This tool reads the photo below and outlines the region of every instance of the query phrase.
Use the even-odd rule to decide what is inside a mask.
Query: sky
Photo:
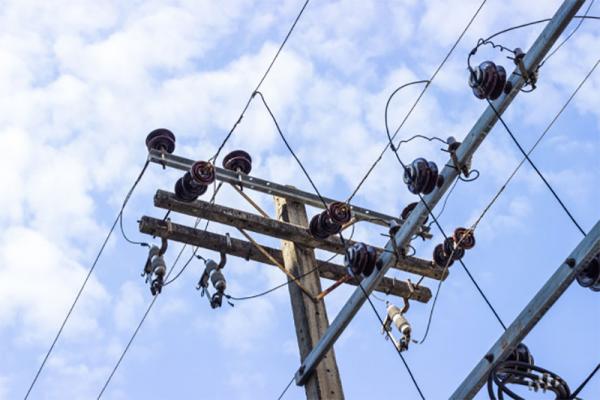
[[[145,135],[162,126],[177,135],[176,154],[193,159],[209,159],[232,126],[301,7],[299,0],[166,1],[65,1],[4,0],[0,12],[0,178],[3,188],[0,198],[0,350],[0,400],[23,397],[128,190],[146,160]],[[261,88],[282,129],[324,196],[345,200],[385,145],[384,104],[396,86],[430,77],[478,7],[479,1],[404,0],[370,1],[312,1]],[[104,394],[104,399],[276,399],[300,365],[287,288],[213,311],[195,288],[204,265],[193,261],[176,282],[163,291]],[[511,322],[582,238],[533,170],[525,164],[482,221],[476,233],[477,245],[463,260],[505,322]],[[140,276],[147,254],[143,247],[129,245],[115,231],[32,393],[30,399],[95,399],[153,296]],[[502,330],[465,273],[455,265],[442,287],[427,340],[404,353],[427,399],[447,398],[501,334]],[[531,156],[586,231],[600,219],[600,71],[595,72]],[[488,1],[399,134],[463,138],[486,105],[467,86],[466,56],[479,38],[516,24],[551,17],[562,1]],[[573,284],[525,339],[538,365],[560,374],[574,389],[600,361],[600,306],[597,294]],[[528,149],[600,56],[600,24],[587,20],[572,38],[541,68],[537,90],[519,95],[504,115],[522,145]],[[398,356],[382,335],[373,310],[364,306],[338,340],[335,349],[346,399],[389,398],[419,398]],[[519,162],[521,154],[498,123],[472,160],[482,176],[472,183],[458,183],[439,221],[447,232],[472,223]],[[255,98],[223,152],[244,149],[253,156],[252,175],[311,191],[311,186],[283,144],[264,106]],[[355,204],[395,216],[415,198],[402,183],[402,170],[388,151],[354,199]],[[143,215],[164,216],[151,202],[156,189],[171,190],[180,172],[151,165],[124,211],[124,228],[133,239],[152,241],[138,232],[136,221]],[[224,271],[231,296],[255,294],[285,281],[285,276],[275,268],[231,257]],[[399,154],[406,162],[422,155],[442,166],[448,158],[436,142],[414,141],[401,147]],[[418,87],[400,91],[390,106],[390,125],[397,126],[418,94]],[[505,47],[527,49],[544,26],[538,25],[500,36]],[[412,303],[407,315],[417,339],[423,336],[431,304]],[[386,241],[383,228],[362,222],[356,226],[355,238],[381,247]],[[351,294],[353,287],[341,287],[325,298],[330,322]],[[250,211],[248,203],[226,186],[217,196],[217,203]],[[513,70],[506,54],[486,48],[475,55],[476,63],[490,59]],[[434,228],[432,241],[414,243],[418,256],[427,260],[442,235]],[[594,378],[580,395],[586,399],[600,398],[600,377]],[[273,215],[273,198],[252,192],[252,198]],[[304,389],[293,384],[284,399],[304,399]],[[181,244],[171,243],[165,259],[172,264]],[[239,235],[225,226],[210,224],[210,231]],[[278,240],[254,235],[263,244],[279,248]],[[173,221],[192,225],[192,219],[173,214]],[[395,270],[387,276],[418,278]],[[423,284],[435,291],[436,282],[425,278]],[[600,15],[600,4],[593,4],[590,15]],[[382,315],[386,304],[373,300]],[[203,257],[219,256],[201,249]],[[309,218],[319,210],[308,208]]]

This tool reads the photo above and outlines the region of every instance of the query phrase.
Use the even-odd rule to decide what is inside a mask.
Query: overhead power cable
[[[434,72],[421,92],[396,130],[392,137],[392,141],[387,143],[380,154],[369,168],[366,173],[361,179],[356,187],[347,200],[348,204],[358,192],[366,180],[370,175],[378,163],[380,162],[388,148],[393,144],[393,140],[410,116],[425,93],[432,83],[435,78],[457,46],[487,1],[488,0],[483,0],[459,36]]]
[[[264,105],[271,117],[276,127],[278,132],[285,144],[287,148],[299,165],[324,205],[327,209],[327,205],[306,169],[291,147],[280,127],[274,115],[268,105],[262,93],[258,92],[257,93],[261,98]],[[426,400],[409,366],[398,348],[394,345],[414,384],[422,399]],[[372,307],[380,322],[382,327],[385,327],[384,323],[369,297],[364,290],[361,283],[358,281],[358,285],[362,290]],[[339,236],[344,246],[346,246],[346,242],[341,231],[340,230]],[[279,286],[260,295],[265,294],[286,285],[290,282]],[[289,388],[289,384],[280,397],[281,398]]]
[[[487,100],[490,106],[509,135],[521,153],[535,171],[539,177],[550,191],[556,200],[583,236],[585,237],[586,233],[575,219],[574,217],[567,207],[547,180],[525,151],[500,114],[497,110],[489,100]]]
[[[209,160],[214,163],[225,145],[230,138],[234,131],[241,122],[255,94],[259,89],[269,73],[292,33],[307,6],[310,0],[306,0],[303,4],[300,10],[273,58],[268,67],[262,76],[254,90],[251,93],[240,115],[218,148],[216,152]]]
[[[600,362],[595,368],[573,393],[572,394],[570,398],[571,399],[576,399],[579,394],[589,382],[596,373],[600,368]]]
[[[59,329],[41,363],[25,395],[24,399],[28,398],[40,375],[62,332],[75,307],[95,268],[115,228],[121,217],[125,207],[127,204],[134,190],[142,178],[150,162],[146,161],[141,171],[126,195],[119,211],[100,248],[77,293],[75,298],[68,311]]]
[[[146,319],[154,304],[161,293],[157,293],[153,298],[146,310],[124,349],[109,375],[97,397],[97,399],[100,399],[108,386],[130,347]],[[169,275],[173,270],[182,253],[183,253],[184,248],[183,246],[166,277],[168,278]],[[184,267],[192,261],[194,257],[194,254],[192,254],[185,264]]]
[[[598,60],[572,93],[567,100],[555,115],[543,131],[534,144],[527,153],[528,157],[532,153],[568,106],[579,91],[600,63],[600,60]],[[469,230],[474,232],[483,218],[500,196],[525,162],[527,159],[523,158],[515,168],[503,184],[495,194],[471,226]],[[430,328],[433,314],[442,285],[442,280],[438,284],[433,300],[424,337],[418,343],[423,343],[426,338]]]
[[[361,289],[364,295],[368,301],[372,309],[380,323],[384,331],[390,339],[390,343],[393,345],[405,367],[411,379],[421,398],[421,399],[425,400],[425,397],[415,377],[406,360],[402,354],[401,350],[395,345],[394,339],[391,335],[390,331],[385,328],[385,324],[383,320],[377,311],[375,306],[371,300],[370,297],[363,287],[361,282],[359,282],[358,285]]]
[[[459,262],[464,270],[483,299],[486,303],[501,326],[506,330],[506,326],[496,310],[489,300],[487,296],[476,281],[471,273],[462,259],[458,259]],[[444,239],[448,239],[448,237],[432,210],[419,192],[417,194],[420,200],[423,203],[434,223],[442,234]],[[400,157],[397,151],[392,152],[403,170],[401,171],[406,171],[407,167]],[[394,137],[389,134],[388,125],[386,121],[385,126],[388,139],[388,144],[390,147],[394,147],[393,142]],[[434,303],[435,305],[435,298]]]
[[[97,400],[101,398],[108,386],[121,363],[132,344],[159,296],[160,292],[153,297],[153,298],[125,347],[100,391],[97,397]],[[166,276],[164,280],[171,284],[175,278],[170,281],[167,280],[174,270],[178,262],[187,246],[185,243],[181,248]],[[198,247],[195,247],[191,255],[177,275],[178,276],[186,269],[196,255]],[[210,200],[210,203],[214,203],[217,193],[222,185],[220,183],[215,189]],[[197,218],[194,225],[194,229],[200,224],[201,219]],[[205,232],[208,228],[210,221],[207,221],[204,228]]]
[[[581,26],[585,19],[586,19],[589,12],[595,0],[591,0],[582,18],[580,18],[577,25],[574,30],[569,33],[565,39],[550,52],[543,60],[538,66],[537,69],[541,68],[545,63],[549,59],[564,45],[569,41]]]
[[[294,374],[291,379],[282,392],[278,397],[277,400],[281,400],[287,392],[291,386],[294,381],[295,377],[295,374]]]

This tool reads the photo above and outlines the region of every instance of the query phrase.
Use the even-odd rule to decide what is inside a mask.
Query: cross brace
[[[170,223],[170,229],[166,221],[145,216],[140,219],[139,228],[140,232],[181,242],[219,252],[223,251],[230,255],[270,265],[275,265],[272,261],[258,250],[249,242],[206,231],[185,226],[174,223]],[[406,282],[386,277],[380,283],[375,290],[382,293],[403,297],[409,297],[411,292]],[[337,280],[346,275],[344,267],[333,263],[317,260],[318,271],[321,277],[326,279]],[[431,292],[429,288],[421,286],[415,286],[411,299],[425,303],[431,299]],[[281,250],[263,246],[266,251],[276,260],[280,263],[284,262]],[[358,284],[356,280],[351,280],[346,283],[354,286]]]
[[[340,239],[336,236],[323,240],[314,238],[305,227],[263,217],[228,207],[199,200],[188,202],[178,200],[174,194],[158,189],[154,198],[154,205],[158,207],[242,229],[294,242],[304,246],[326,250],[340,254],[344,254],[345,249]],[[448,273],[442,268],[435,266],[432,262],[414,257],[407,256],[397,261],[393,268],[439,280],[447,278]],[[348,247],[356,242],[347,240]],[[378,254],[385,250],[376,248]]]

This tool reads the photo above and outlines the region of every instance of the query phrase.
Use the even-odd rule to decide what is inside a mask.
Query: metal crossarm
[[[324,207],[321,198],[314,194],[283,185],[268,181],[248,175],[242,173],[238,173],[215,166],[215,171],[216,179],[228,183],[241,186],[245,188],[276,196],[292,199],[301,203],[320,208]],[[149,161],[162,165],[185,171],[189,171],[190,168],[195,161],[182,157],[171,154],[164,154],[159,151],[151,150],[148,157]],[[398,218],[378,212],[360,207],[351,205],[352,211],[354,216],[359,219],[368,221],[383,226],[387,226],[386,221],[394,220],[398,220]],[[335,202],[336,200],[324,197],[323,200],[328,204]]]
[[[357,288],[317,344],[304,360],[296,373],[296,383],[300,385],[304,384],[325,353],[329,350],[359,310],[366,300],[365,294],[370,294],[377,285],[394,262],[394,258],[391,253],[385,252],[378,258],[381,268],[362,282],[362,288]],[[527,70],[532,70],[540,63],[585,0],[567,0],[562,5],[525,55],[523,62]],[[428,214],[428,209],[432,210],[457,177],[459,171],[447,165],[442,171],[443,185],[430,194],[424,197],[427,207],[422,201],[418,204],[396,234],[394,239],[399,247],[403,247],[407,245]],[[498,120],[496,112],[488,106],[468,134],[456,152],[456,156],[460,164],[466,164]],[[501,116],[525,83],[523,77],[516,68],[509,80],[513,88],[508,94],[504,94],[492,103]],[[392,250],[392,243],[388,242],[386,246],[386,250]],[[450,160],[447,164],[453,165]]]
[[[593,228],[544,285],[522,311],[461,384],[450,398],[454,400],[472,399],[481,388],[492,369],[500,362],[506,358],[509,354],[527,335],[571,284],[578,273],[600,250],[600,220]]]

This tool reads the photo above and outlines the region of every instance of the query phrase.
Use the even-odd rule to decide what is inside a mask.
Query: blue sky
[[[152,128],[167,127],[177,135],[177,154],[194,159],[208,159],[230,129],[301,6],[301,1],[165,1],[85,1],[6,1],[0,9],[0,141],[5,150],[0,162],[0,177],[5,189],[0,197],[0,336],[3,360],[0,366],[0,400],[23,396],[123,199],[146,157],[145,136]],[[412,80],[429,78],[479,5],[479,1],[312,1],[261,90],[291,143],[325,196],[346,199],[385,144],[383,114],[386,98],[398,86]],[[107,399],[170,398],[233,399],[275,399],[300,365],[287,290],[213,311],[194,288],[204,266],[196,262],[162,294],[103,397]],[[463,259],[506,323],[511,321],[577,244],[581,236],[529,166],[525,165],[479,226],[476,246]],[[34,399],[95,398],[152,297],[140,274],[147,254],[114,235],[30,398]],[[429,337],[424,345],[413,345],[405,355],[428,400],[447,398],[501,333],[501,329],[463,271],[454,266],[441,291]],[[600,172],[600,74],[597,70],[531,156],[587,231],[599,220]],[[505,1],[489,0],[400,133],[463,138],[485,106],[467,87],[466,56],[478,38],[519,23],[552,16],[561,1]],[[574,284],[526,338],[537,364],[558,373],[575,389],[600,359],[600,308],[597,295]],[[541,70],[537,91],[519,95],[504,117],[525,148],[531,145],[600,55],[600,24],[587,20],[575,35]],[[414,399],[418,396],[393,348],[384,339],[371,309],[362,309],[334,347],[347,399],[395,397]],[[472,161],[482,176],[475,182],[458,184],[440,221],[446,231],[472,223],[521,158],[503,128],[497,125]],[[253,175],[310,191],[309,183],[288,153],[263,106],[255,100],[224,151],[243,148],[253,156]],[[354,203],[394,215],[415,198],[405,187],[396,162],[388,152],[358,194]],[[125,228],[132,237],[149,240],[137,232],[136,220],[143,215],[163,216],[151,203],[155,189],[171,189],[179,173],[152,165],[125,210]],[[225,271],[232,296],[254,294],[286,280],[281,271],[231,257]],[[443,165],[447,158],[436,143],[414,142],[401,148],[403,161],[423,156]],[[527,49],[543,26],[536,26],[502,36],[505,46]],[[408,314],[416,339],[423,335],[431,304],[413,303]],[[399,122],[419,92],[409,88],[393,100],[390,117],[393,126]],[[354,237],[382,247],[385,241],[378,226],[358,225]],[[331,321],[353,290],[343,286],[325,299]],[[217,203],[250,210],[236,193],[226,188],[217,196]],[[434,240],[417,244],[417,256],[428,259],[441,236],[434,228]],[[511,70],[505,55],[487,50],[476,55],[477,62],[489,58]],[[590,400],[600,395],[600,378],[590,383],[581,396]],[[257,193],[252,197],[272,213],[273,199]],[[292,385],[285,399],[304,399],[304,389]],[[179,246],[173,242],[165,258],[172,263]],[[263,243],[277,248],[279,242],[255,235]],[[215,224],[210,229],[222,233],[230,230]],[[410,275],[396,271],[390,274],[404,280]],[[600,15],[600,6],[595,3],[589,13]],[[425,279],[424,284],[434,291],[436,282]],[[175,215],[177,221],[192,223],[190,219]],[[385,304],[375,301],[381,314]]]

